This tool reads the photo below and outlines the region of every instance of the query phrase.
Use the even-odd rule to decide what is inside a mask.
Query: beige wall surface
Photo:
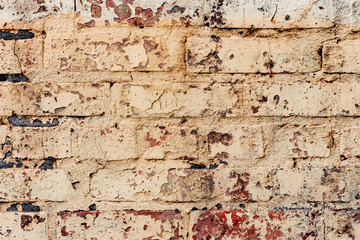
[[[118,240],[122,239],[213,240],[237,239],[242,240],[333,240],[360,239],[360,0],[354,0],[96,0],[0,0],[0,239],[31,240]]]

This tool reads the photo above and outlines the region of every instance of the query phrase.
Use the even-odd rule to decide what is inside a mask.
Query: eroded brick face
[[[199,240],[212,239],[305,239],[309,238],[318,239],[322,239],[323,235],[322,223],[324,215],[321,211],[317,210],[300,209],[288,210],[272,210],[258,209],[250,211],[246,210],[224,211],[200,211],[191,213],[191,222],[189,231],[191,232],[191,239]]]
[[[9,240],[83,240],[156,240],[223,240],[227,239],[258,240],[338,240],[360,238],[360,32],[360,0],[176,0],[0,0],[0,239]]]

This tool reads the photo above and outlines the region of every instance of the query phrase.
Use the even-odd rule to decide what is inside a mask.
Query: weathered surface
[[[73,10],[73,2],[66,0],[46,0],[26,1],[21,4],[16,0],[0,0],[0,21],[33,21],[46,16],[53,15],[62,14],[67,13]]]
[[[180,25],[184,26],[195,25],[199,25],[203,24],[204,4],[204,0],[195,1],[183,0],[173,2],[161,1],[131,0],[132,1],[124,0],[92,1],[87,1],[76,0],[77,4],[77,15],[78,21],[77,25],[80,27],[105,26],[111,26],[118,25],[125,26],[148,27],[162,25],[173,26]]]
[[[72,156],[71,152],[71,148],[70,129],[65,128],[65,129],[54,130],[34,128],[13,128],[11,132],[7,134],[9,135],[13,146],[13,157],[21,159],[40,159],[45,158],[50,156],[58,158],[66,158]]]
[[[266,201],[270,200],[273,196],[274,188],[274,184],[273,177],[274,171],[270,169],[266,168],[248,168],[246,169],[227,169],[217,172],[215,182],[216,190],[220,192],[223,196],[222,201],[234,201],[236,202],[241,201]]]
[[[356,127],[352,127],[352,128],[344,128],[341,134],[340,147],[340,153],[345,156],[349,157],[354,156],[360,156],[360,151],[359,147],[360,143],[360,128]]]
[[[344,201],[342,202],[350,201],[350,194],[349,190],[350,180],[350,171],[347,169],[339,169],[335,168],[331,169],[322,169],[319,168],[315,169],[278,169],[276,175],[275,175],[278,187],[277,193],[281,195],[286,195],[296,199],[300,198],[304,201],[323,201],[327,202],[336,201]]]
[[[196,117],[213,115],[238,116],[241,108],[239,102],[239,96],[241,92],[240,86],[233,86],[225,84],[210,86],[207,84],[176,84],[168,85],[162,84],[144,85],[120,84],[112,87],[112,95],[115,99],[116,103],[117,115],[124,117],[147,117],[172,116],[179,117],[183,116]],[[229,98],[221,98],[224,94],[229,95]]]
[[[295,115],[306,116],[326,116],[331,115],[332,111],[331,100],[332,102],[332,88],[328,85],[296,83],[298,84],[279,84],[275,83],[267,84],[262,84],[258,83],[254,84],[245,85],[244,91],[245,95],[246,113],[251,116],[291,116]]]
[[[347,116],[359,116],[360,114],[360,96],[358,93],[360,89],[360,85],[357,81],[356,83],[348,84],[342,84],[334,85],[337,87],[337,91],[335,91],[334,98],[334,115]]]
[[[10,169],[5,170],[1,170],[0,197],[0,202],[23,201],[36,200],[59,201],[65,201],[71,192],[72,188],[69,180],[65,172],[61,170],[43,171],[38,170]]]
[[[294,239],[311,240],[359,239],[360,175],[360,0],[354,0],[126,0],[0,0],[0,239],[33,240],[39,239],[114,240],[122,239],[221,240],[229,239],[266,240]]]
[[[322,0],[318,1],[298,1],[294,0],[286,1],[280,1],[274,0],[268,1],[254,0],[256,1],[228,0],[221,1],[215,0],[208,0],[211,2],[212,8],[208,21],[211,26],[223,28],[272,28],[276,27],[285,28],[316,28],[331,27],[334,23],[333,15],[334,7],[333,1]]]
[[[12,239],[33,240],[31,239],[48,240],[47,227],[47,217],[45,213],[1,213],[0,216],[1,225],[0,234],[2,239]]]
[[[262,130],[261,126],[228,126],[224,127],[222,126],[220,127],[214,127],[209,129],[207,135],[208,149],[209,153],[209,157],[219,159],[224,159],[259,158],[264,155],[264,150],[263,141]]]
[[[80,130],[77,135],[77,146],[76,151],[79,155],[78,157],[81,159],[95,159],[116,160],[133,159],[137,157],[136,146],[136,139],[135,130],[134,126],[128,126],[124,125],[116,128],[91,128]]]
[[[57,232],[57,239],[84,239],[88,240],[95,239],[181,239],[185,239],[186,238],[184,222],[184,218],[181,213],[173,211],[80,211],[78,212],[60,212],[58,217]],[[105,228],[102,226],[109,226]]]
[[[277,127],[276,132],[274,138],[274,152],[277,157],[292,158],[322,157],[328,157],[330,154],[330,149],[332,142],[331,135],[331,131],[329,127],[324,125],[325,126],[305,126],[301,127],[295,126],[281,126]]]
[[[360,214],[358,210],[349,209],[343,210],[329,210],[331,209],[325,211],[325,228],[326,240],[339,239],[337,240],[353,239],[357,239],[360,234]]]
[[[87,35],[76,35],[73,39],[53,38],[46,41],[45,56],[45,66],[56,71],[73,71],[77,72],[90,71],[167,71],[171,69],[174,64],[171,60],[165,41],[159,37],[129,37],[123,33],[123,37],[115,38],[106,32],[99,36],[91,37]]]
[[[317,52],[320,48],[320,45],[310,39],[298,38],[287,38],[267,39],[261,38],[249,39],[237,37],[229,37],[223,38],[219,37],[205,38],[191,37],[187,39],[187,70],[190,72],[196,72],[215,73],[219,72],[230,73],[269,73],[271,77],[272,73],[295,72],[312,72],[320,70],[320,57]]]
[[[157,201],[173,201],[178,202],[193,201],[197,201],[211,197],[214,191],[214,181],[213,172],[206,170],[178,169],[179,170],[172,169],[159,171],[155,169],[154,170],[150,170],[144,171],[140,170],[138,171],[129,170],[121,172],[110,170],[101,170],[93,177],[91,187],[92,197],[96,199],[116,201],[148,201],[152,200]]]
[[[358,53],[360,52],[360,40],[346,40],[342,41],[332,41],[324,43],[323,55],[324,59],[323,66],[325,71],[331,73],[335,73],[339,72],[344,73],[360,73],[360,58]]]
[[[320,210],[301,209],[287,210],[289,209],[279,210],[256,209],[257,210],[211,211],[196,211],[191,213],[190,218],[190,226],[189,231],[193,240],[218,239],[302,239],[323,239],[323,230],[322,223],[324,216]]]
[[[197,149],[198,145],[197,138],[197,129],[193,129],[176,127],[159,126],[157,127],[143,127],[139,132],[137,142],[140,149],[143,153],[143,158],[148,159],[173,159],[192,160],[197,158]]]

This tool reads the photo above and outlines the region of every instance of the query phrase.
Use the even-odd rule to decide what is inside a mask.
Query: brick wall
[[[0,239],[36,240],[53,239],[101,240],[120,239],[187,239],[191,240],[250,239],[337,240],[360,239],[360,0],[179,0],[175,1],[121,0],[0,0]]]

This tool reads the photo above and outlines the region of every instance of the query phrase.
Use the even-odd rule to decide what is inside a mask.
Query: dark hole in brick
[[[221,38],[215,35],[212,35],[211,37],[214,42],[219,43],[221,39]]]
[[[189,168],[194,169],[206,169],[206,166],[202,164],[198,164],[190,163],[191,167]]]
[[[215,205],[218,210],[221,210],[222,208],[222,204],[218,203]]]
[[[26,82],[30,80],[24,75],[22,74],[0,74],[0,81],[6,81],[14,83],[21,82]]]
[[[286,15],[285,18],[286,21],[290,20],[290,15]]]
[[[91,211],[95,211],[97,208],[96,204],[91,204],[89,207],[90,212]]]
[[[243,204],[239,204],[240,209],[241,208],[245,208],[245,205]]]
[[[19,30],[16,34],[8,31],[0,31],[0,39],[7,40],[18,40],[29,39],[34,38],[34,33],[33,33],[28,30]]]
[[[46,158],[44,162],[41,164],[39,168],[42,170],[54,169],[54,165],[53,167],[55,161],[56,161],[54,157],[50,157]]]
[[[209,169],[216,169],[218,166],[218,164],[214,163],[209,165]]]
[[[33,123],[30,123],[30,119],[26,118],[27,117],[21,118],[20,118],[15,115],[8,117],[8,122],[14,126],[27,127],[53,127],[58,126],[59,122],[60,121],[56,118],[52,119],[52,121],[49,120],[44,123],[41,120],[37,119],[34,120]]]
[[[20,204],[17,203],[15,204],[10,204],[12,205],[8,208],[7,209],[6,211],[11,212],[17,212],[18,210],[17,206]]]
[[[23,212],[40,212],[40,207],[38,206],[36,206],[31,203],[23,203],[21,204]]]
[[[226,165],[228,165],[228,162],[221,160],[220,163]]]

